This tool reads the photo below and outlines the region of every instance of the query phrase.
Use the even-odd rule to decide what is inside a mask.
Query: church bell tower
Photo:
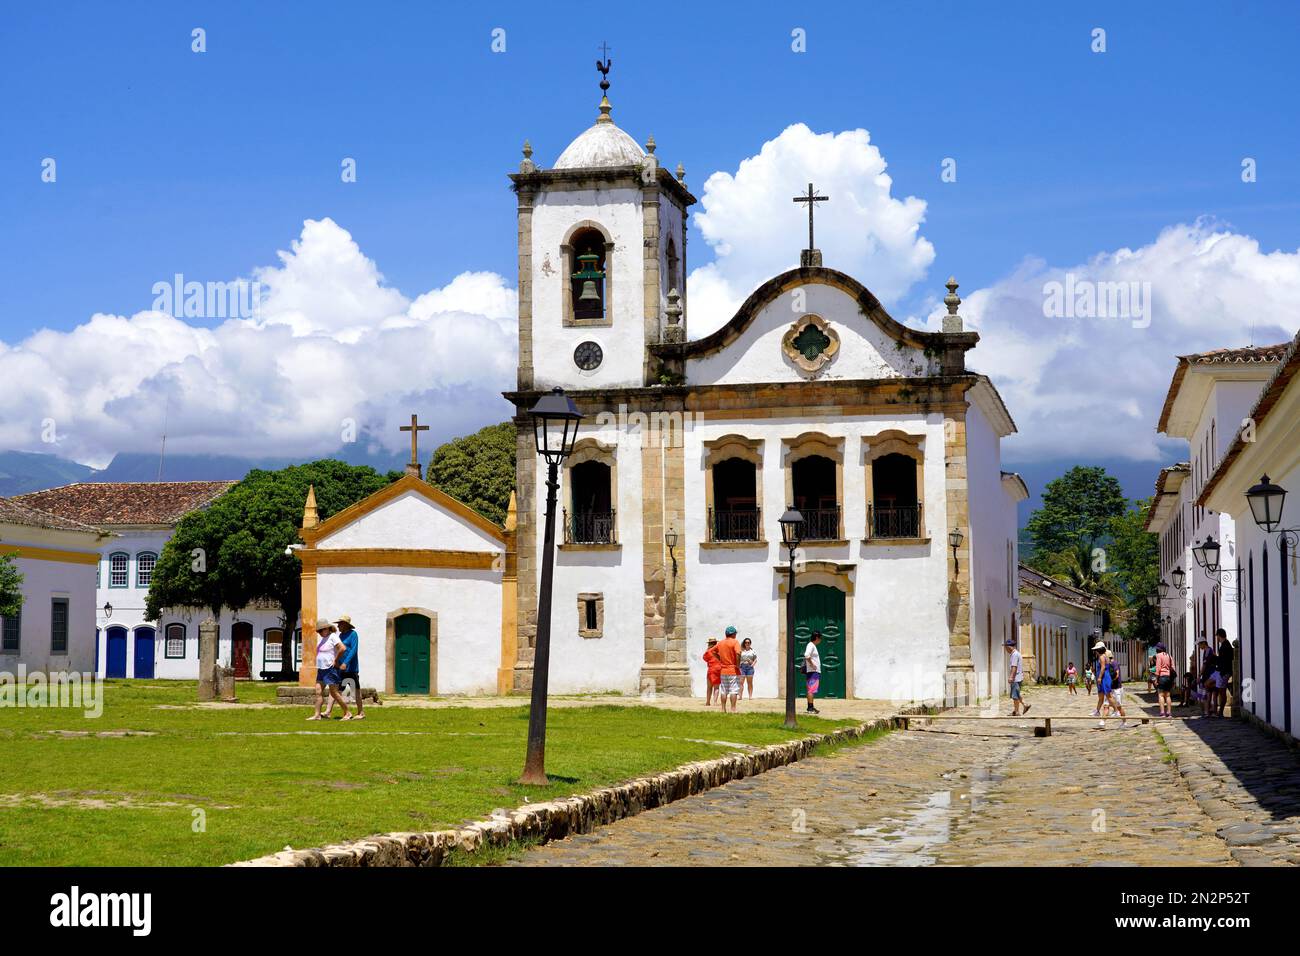
[[[602,94],[595,122],[562,151],[549,170],[534,163],[532,145],[526,140],[518,171],[509,175],[518,198],[519,390],[533,391],[559,386],[569,390],[654,385],[659,373],[649,346],[686,340],[686,231],[688,207],[696,201],[686,187],[681,165],[674,176],[660,166],[653,135],[641,146],[613,121],[608,95],[610,59],[597,60]]]

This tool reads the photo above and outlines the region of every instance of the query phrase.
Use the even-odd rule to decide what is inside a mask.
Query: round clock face
[[[574,353],[575,364],[584,371],[590,371],[596,369],[601,363],[603,359],[603,352],[600,346],[594,341],[586,341],[577,346]]]

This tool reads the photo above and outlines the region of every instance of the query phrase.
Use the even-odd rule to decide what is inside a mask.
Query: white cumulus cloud
[[[67,332],[44,329],[13,345],[0,343],[0,378],[10,386],[0,392],[0,448],[28,448],[103,466],[118,451],[156,451],[166,413],[169,451],[247,456],[307,456],[335,451],[343,444],[346,422],[354,422],[358,433],[395,450],[406,440],[396,429],[397,419],[414,410],[434,422],[433,438],[443,438],[509,415],[509,407],[499,393],[514,382],[516,360],[515,293],[498,274],[469,272],[412,300],[390,285],[345,229],[328,218],[307,223],[277,265],[255,269],[252,278],[263,290],[255,313],[209,327],[153,309],[128,316],[98,314]]]
[[[927,204],[916,197],[894,198],[885,160],[865,129],[818,134],[799,122],[763,144],[757,155],[744,159],[734,173],[716,172],[706,179],[696,224],[714,254],[714,260],[690,273],[688,327],[693,338],[703,337],[725,323],[753,289],[768,279],[798,265],[800,250],[807,246],[807,205],[793,203],[794,185],[811,181],[828,202],[816,204],[816,242],[824,252],[824,264],[857,277],[885,302],[896,299],[925,274],[935,255],[932,244],[919,234]]]
[[[967,327],[980,332],[981,342],[969,356],[970,366],[992,377],[1021,430],[1007,451],[1018,459],[1110,456],[1151,461],[1167,458],[1170,450],[1155,430],[1178,355],[1252,344],[1272,344],[1289,340],[1297,329],[1295,302],[1300,301],[1300,252],[1262,251],[1257,240],[1206,221],[1168,226],[1148,245],[1100,253],[1077,265],[1061,267],[1030,259],[992,286],[964,296],[961,311]],[[1109,292],[1149,297],[1142,311],[1130,305],[1128,318],[1101,306],[1082,316],[1092,291],[1101,303]],[[1060,317],[1052,307],[1052,293],[1073,289],[1074,317]],[[937,303],[926,324],[938,329],[944,309]]]

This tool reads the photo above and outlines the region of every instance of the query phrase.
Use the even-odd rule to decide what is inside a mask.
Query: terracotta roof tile
[[[1217,349],[1177,357],[1177,364],[1166,396],[1157,427],[1157,432],[1164,433],[1177,396],[1189,365],[1234,364],[1238,365],[1269,364],[1280,362],[1290,347],[1290,341],[1273,345]]]
[[[94,532],[98,533],[99,529],[77,521],[31,507],[13,498],[0,498],[0,522],[25,526],[59,530]]]
[[[14,499],[25,505],[74,521],[96,526],[174,524],[191,511],[206,506],[234,485],[235,481],[185,481],[177,482],[81,482],[18,496]]]

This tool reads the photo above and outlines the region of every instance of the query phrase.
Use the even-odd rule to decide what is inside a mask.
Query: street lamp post
[[[559,466],[572,451],[581,415],[572,401],[558,386],[539,400],[530,412],[533,421],[537,451],[547,462],[547,495],[544,542],[536,628],[526,761],[520,784],[548,785],[545,769],[545,744],[555,529]]]
[[[797,728],[795,679],[795,554],[801,542],[803,515],[791,505],[779,519],[783,542],[788,552],[789,561],[787,595],[786,634],[787,655],[786,668],[786,713],[784,726],[788,729]]]

